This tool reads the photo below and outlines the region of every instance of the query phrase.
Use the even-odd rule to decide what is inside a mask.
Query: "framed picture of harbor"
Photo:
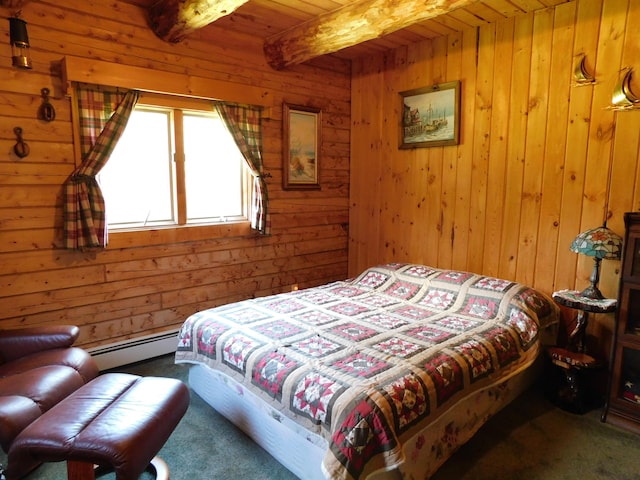
[[[453,145],[457,145],[459,141],[460,99],[460,81],[455,81],[407,91],[400,92],[401,102],[400,143],[398,148],[405,149]]]
[[[301,189],[319,189],[319,147],[321,143],[321,112],[319,108],[290,105],[284,102],[283,107],[283,186],[284,190]]]

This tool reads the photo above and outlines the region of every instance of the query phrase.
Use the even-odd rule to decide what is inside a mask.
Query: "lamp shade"
[[[10,26],[10,42],[15,43],[21,44],[25,46],[29,46],[29,41],[27,29],[27,25],[25,21],[17,17],[9,18]]]
[[[32,69],[30,54],[30,48],[26,22],[19,18],[14,17],[9,18],[10,26],[10,39],[12,51],[12,63],[14,67],[28,69]]]
[[[570,247],[570,251],[599,259],[620,259],[622,248],[622,238],[614,232],[606,227],[598,227],[581,233],[574,239]]]

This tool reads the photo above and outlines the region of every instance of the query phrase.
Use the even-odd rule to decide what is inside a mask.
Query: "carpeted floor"
[[[640,437],[599,421],[600,411],[592,411],[585,415],[575,415],[556,408],[548,402],[537,389],[531,389],[492,419],[433,476],[431,480],[640,480]],[[172,480],[287,480],[296,478],[241,432],[213,410],[193,392],[189,410],[159,454],[169,465]],[[173,357],[169,355],[119,369],[134,374],[172,377],[186,381],[187,366],[173,364]],[[44,464],[27,479],[32,480],[62,480],[66,478],[66,468],[64,463]],[[112,473],[100,476],[100,480],[110,480],[116,477]],[[153,475],[145,473],[141,479],[152,479]],[[7,463],[4,454],[0,458],[0,463]]]
[[[532,389],[521,396],[493,418],[433,476],[433,480],[640,480],[640,436],[622,430],[600,421],[601,410],[595,410],[583,415],[577,415],[563,411],[549,403],[538,390]]]

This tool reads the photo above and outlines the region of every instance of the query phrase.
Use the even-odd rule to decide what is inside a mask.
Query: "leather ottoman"
[[[113,468],[117,480],[135,480],[142,474],[165,443],[187,410],[189,403],[189,391],[184,383],[174,379],[154,377],[143,377],[119,373],[108,373],[95,378],[48,411],[22,431],[14,441],[8,453],[8,469],[6,473],[8,480],[16,480],[11,468],[12,464],[32,464],[34,468],[42,462],[66,461],[69,480],[85,480],[94,478],[94,465]]]

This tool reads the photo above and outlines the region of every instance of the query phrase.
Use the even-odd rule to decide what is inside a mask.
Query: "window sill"
[[[179,243],[234,237],[246,237],[255,235],[250,226],[250,221],[212,225],[193,225],[162,227],[151,229],[129,230],[113,230],[109,232],[108,249],[114,249]]]

